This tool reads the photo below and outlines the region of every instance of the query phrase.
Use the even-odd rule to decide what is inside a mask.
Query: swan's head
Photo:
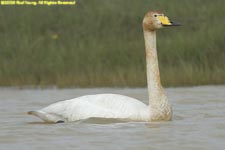
[[[164,14],[159,12],[149,11],[145,16],[143,22],[143,26],[144,30],[148,30],[153,31],[159,29],[163,27],[172,26],[179,26],[180,24],[173,22],[166,16]]]

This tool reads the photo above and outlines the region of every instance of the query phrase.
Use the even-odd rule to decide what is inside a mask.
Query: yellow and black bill
[[[174,22],[170,20],[167,16],[161,15],[162,16],[158,16],[159,20],[160,20],[162,25],[165,26],[179,26],[182,24]]]

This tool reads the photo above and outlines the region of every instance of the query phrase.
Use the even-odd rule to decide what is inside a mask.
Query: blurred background
[[[142,20],[145,13],[149,10],[158,10],[164,13],[173,20],[182,23],[182,27],[162,29],[158,31],[158,52],[162,83],[165,86],[184,86],[218,84],[225,84],[225,42],[224,29],[225,21],[224,17],[225,11],[225,0],[219,0],[214,1],[210,0],[159,0],[77,0],[77,5],[71,6],[0,6],[0,86],[32,86],[83,87],[142,87],[146,86],[145,54],[142,27]]]

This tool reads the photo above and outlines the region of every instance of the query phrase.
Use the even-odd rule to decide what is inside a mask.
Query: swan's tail
[[[28,113],[29,115],[33,115],[38,117],[44,121],[46,122],[55,123],[60,123],[65,122],[64,119],[63,119],[57,115],[51,114],[41,111],[29,111]]]

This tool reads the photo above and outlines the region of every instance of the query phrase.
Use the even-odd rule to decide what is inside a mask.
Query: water
[[[71,98],[87,94],[106,93],[113,93],[122,94],[137,98],[147,103],[147,93],[146,89],[60,89],[27,89],[5,88],[0,88],[0,150],[7,150],[11,149],[32,150],[46,149],[63,150],[71,149],[82,150],[99,150],[103,149],[112,150],[147,150],[151,149],[158,150],[201,150],[224,149],[225,145],[225,86],[207,86],[203,87],[183,88],[172,88],[166,89],[169,98],[173,105],[174,115],[173,121],[169,122],[156,122],[152,123],[120,122],[116,120],[92,119],[77,122],[62,124],[42,124],[39,119],[35,117],[26,115],[26,111],[35,110],[57,101]]]

